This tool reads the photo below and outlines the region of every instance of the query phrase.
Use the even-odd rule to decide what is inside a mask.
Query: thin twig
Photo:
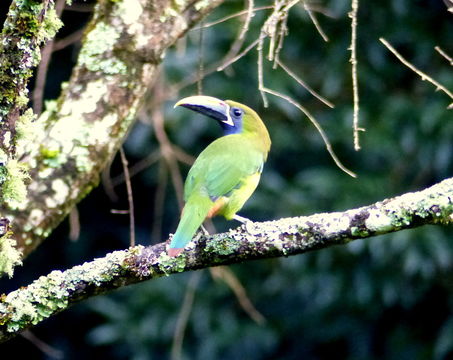
[[[243,24],[240,29],[239,32],[229,50],[220,62],[222,65],[228,63],[231,59],[235,59],[243,45],[245,41],[246,36],[245,36],[249,29],[252,17],[254,16],[254,4],[253,0],[245,0],[247,7],[246,15]]]
[[[171,360],[180,360],[182,352],[182,346],[185,332],[189,318],[193,305],[196,290],[202,274],[202,271],[196,271],[191,274],[187,287],[183,302],[177,321],[175,329],[171,351]]]
[[[311,94],[326,105],[331,108],[335,108],[334,104],[329,101],[319,94],[314,90],[294,73],[284,64],[278,59],[277,64],[290,76],[295,80],[302,86]]]
[[[428,81],[436,87],[436,91],[439,90],[443,91],[446,94],[453,100],[453,93],[448,90],[448,89],[428,75],[417,68],[408,61],[400,54],[398,53],[396,49],[387,42],[384,38],[380,38],[379,40],[406,66],[417,74],[421,77],[422,81]],[[448,106],[448,108],[453,108],[453,103]]]
[[[239,54],[238,53],[245,40],[245,36],[248,30],[250,23],[255,11],[263,10],[272,8],[272,6],[268,6],[256,8],[253,8],[253,0],[246,0],[248,5],[246,10],[234,14],[197,28],[196,29],[206,28],[228,20],[238,16],[247,15],[241,28],[238,35],[225,56],[219,61],[212,65],[206,70],[204,70],[204,77],[218,71],[222,71],[235,62],[247,54],[250,50],[254,48],[258,42],[257,40],[251,44]],[[174,86],[170,92],[171,94],[179,93],[180,90],[198,81],[198,76],[192,73],[187,77]]]
[[[450,56],[443,50],[438,46],[435,46],[434,49],[443,57],[449,62],[449,64],[453,66],[453,58]]]
[[[156,150],[151,152],[148,156],[141,160],[136,163],[129,168],[129,174],[131,178],[152,165],[158,161],[161,156],[160,150]],[[115,187],[120,184],[121,184],[125,181],[125,177],[124,173],[122,173],[111,179],[111,186]]]
[[[111,209],[110,212],[112,214],[117,214],[124,215],[129,214],[129,210],[113,209]]]
[[[107,164],[107,165],[104,169],[101,174],[101,180],[104,190],[106,194],[112,202],[117,202],[118,200],[118,196],[115,191],[113,181],[110,175],[112,163],[113,159]],[[124,173],[123,176],[123,182],[124,180]]]
[[[242,57],[252,49],[257,44],[257,40],[256,42],[252,44],[238,55],[231,59],[222,60],[214,64],[209,66],[208,68],[204,70],[204,75],[205,79],[208,75],[218,71],[223,71],[227,67]],[[176,96],[180,91],[188,86],[192,85],[196,83],[198,79],[197,72],[191,72],[188,76],[171,87],[168,93],[169,96]]]
[[[254,12],[256,11],[254,8],[254,0],[245,0],[247,7],[245,20],[240,32],[237,38],[238,40],[242,40],[245,39],[245,36],[248,31],[251,21],[252,17],[254,16]],[[242,45],[242,44],[239,46],[237,46],[237,51],[239,50]],[[232,46],[232,49],[234,49],[234,46]]]
[[[155,133],[160,146],[162,156],[165,160],[170,172],[171,179],[176,192],[179,208],[182,209],[183,205],[183,182],[181,174],[179,168],[178,162],[173,152],[173,149],[165,131],[163,124],[164,120],[163,114],[160,108],[156,108],[154,111],[152,116]]]
[[[152,226],[151,237],[152,243],[156,243],[161,240],[162,232],[162,226],[164,210],[164,206],[167,186],[168,184],[168,169],[162,158],[159,163],[157,187],[155,193],[154,206],[154,210]]]
[[[72,33],[66,37],[58,40],[55,40],[53,47],[53,52],[58,51],[81,40],[86,29],[82,28]]]
[[[248,53],[252,49],[258,44],[258,40],[251,44],[239,54],[238,53],[245,40],[245,35],[248,29],[250,21],[253,16],[255,11],[272,8],[268,6],[260,8],[254,8],[250,9],[250,4],[253,4],[252,0],[248,0],[249,5],[248,9],[227,17],[203,26],[203,28],[214,25],[240,15],[248,14],[238,35],[225,56],[219,61],[205,69],[203,75],[205,77],[217,71],[222,71]],[[198,78],[197,73],[191,73],[190,75],[172,87],[169,94],[177,94],[182,89],[197,82]],[[200,27],[196,29],[202,29]]]
[[[339,17],[337,16],[324,5],[320,4],[307,3],[308,7],[309,8],[311,12],[317,12],[327,17],[334,18],[334,19]]]
[[[48,67],[52,53],[52,45],[53,41],[51,40],[44,46],[41,52],[41,60],[38,67],[36,75],[36,80],[32,95],[33,105],[33,112],[39,116],[42,112],[45,85],[46,83],[47,73]]]
[[[354,178],[358,176],[353,172],[348,169],[343,165],[334,152],[330,143],[324,131],[320,125],[314,117],[308,111],[308,110],[301,105],[290,97],[277,91],[263,87],[261,90],[264,92],[268,93],[281,98],[287,101],[296,107],[307,116],[312,123],[316,128],[321,136],[323,140],[327,150],[331,156],[337,166],[343,171]]]
[[[177,146],[173,144],[172,149],[177,159],[181,162],[187,165],[191,165],[194,163],[195,159],[195,157],[191,155],[190,155]]]
[[[236,56],[230,59],[221,65],[220,65],[215,69],[218,71],[223,71],[224,69],[232,64],[244,56],[251,50],[259,43],[259,39],[257,39],[254,41],[249,45],[240,53]]]
[[[275,0],[272,14],[267,19],[261,28],[260,34],[262,39],[269,37],[269,42],[268,61],[274,61],[279,55],[279,53],[283,45],[284,37],[289,33],[286,25],[290,9],[301,1],[299,0]]]
[[[248,13],[249,9],[245,10],[243,10],[233,14],[226,16],[222,18],[209,23],[204,24],[202,27],[205,28],[211,27],[223,22],[227,21],[236,17],[238,17]],[[252,10],[253,12],[271,9],[274,7],[272,6],[263,6],[261,7],[253,8]],[[195,27],[190,31],[199,30],[201,26],[199,27]]]
[[[325,42],[328,42],[329,40],[328,36],[325,33],[321,27],[317,19],[312,10],[309,6],[306,0],[303,0],[302,3],[304,10],[306,11],[310,18],[313,24],[320,35]]]
[[[32,97],[33,101],[33,112],[39,116],[42,112],[44,93],[48,69],[50,62],[51,56],[53,52],[54,40],[52,39],[42,48],[41,55],[41,60],[38,67],[36,75],[36,79]],[[55,10],[58,17],[61,17],[65,4],[66,0],[57,0],[55,6]]]
[[[264,107],[267,108],[268,106],[268,100],[266,95],[264,91],[263,92],[264,87],[263,70],[263,49],[264,35],[260,35],[257,49],[258,55],[258,59],[257,63],[258,69],[258,88],[260,92],[261,98],[262,98]]]
[[[67,5],[65,8],[65,10],[69,11],[78,12],[93,12],[95,7],[95,4],[90,4],[74,3],[70,4],[72,5]]]
[[[245,14],[247,15],[241,28],[238,35],[225,56],[220,61],[215,64],[210,66],[207,70],[204,70],[204,77],[218,71],[222,71],[244,56],[258,44],[258,39],[249,45],[240,53],[238,53],[244,42],[246,33],[247,33],[250,23],[255,11],[274,8],[271,6],[253,8],[253,0],[246,0],[248,5],[247,9],[228,16],[194,29],[193,30],[210,27],[231,19]],[[198,81],[198,75],[193,73],[174,86],[170,92],[171,94],[179,93],[180,90]]]
[[[258,65],[258,88],[264,104],[264,107],[268,107],[268,102],[265,90],[264,92],[263,65],[263,57],[264,39],[269,38],[268,60],[274,62],[273,67],[275,70],[279,58],[279,54],[283,46],[283,42],[286,35],[288,34],[287,21],[290,9],[301,0],[275,0],[272,13],[266,20],[261,28],[258,40],[259,40],[257,48],[258,56],[257,67]]]
[[[26,330],[21,333],[22,338],[23,337],[29,341],[34,345],[44,354],[48,357],[52,359],[63,359],[64,357],[64,352],[51,346],[40,339],[31,331],[30,330]]]
[[[359,90],[357,70],[357,57],[356,53],[357,45],[357,16],[359,4],[359,0],[351,0],[351,12],[348,14],[351,19],[351,43],[350,47],[351,55],[350,59],[352,70],[353,100],[353,128],[354,148],[357,152],[360,150],[359,135],[359,131],[364,131],[364,129],[359,127]]]
[[[163,103],[168,97],[168,91],[165,89],[164,78],[161,73],[153,89],[153,102],[150,102],[143,121],[150,123],[153,127],[156,138],[159,144],[159,153],[160,157],[159,168],[159,178],[154,205],[154,218],[152,230],[152,238],[156,239],[160,239],[164,209],[165,195],[168,182],[168,176],[170,175],[177,199],[179,209],[182,210],[183,204],[183,182],[178,161],[189,164],[193,163],[195,160],[181,149],[171,143],[166,133],[164,126],[164,116],[162,110]],[[204,77],[204,75],[200,75],[200,82]],[[202,55],[199,60],[202,61]]]
[[[214,279],[219,279],[225,282],[235,295],[239,303],[242,308],[256,323],[261,325],[265,323],[266,321],[265,317],[256,309],[252,302],[249,298],[244,287],[236,276],[231,270],[230,268],[223,266],[218,267],[214,267],[209,269]]]
[[[202,82],[204,77],[204,52],[203,39],[204,29],[200,28],[199,32],[198,47],[198,65],[197,78],[198,76],[197,83],[197,91],[198,95],[202,95],[203,93],[203,86]]]
[[[125,178],[127,193],[128,202],[129,208],[130,230],[130,245],[131,247],[135,246],[135,228],[134,207],[133,196],[131,184],[128,167],[128,163],[124,151],[122,147],[120,147],[119,150],[124,173],[125,174]]]
[[[279,60],[280,53],[283,48],[283,46],[284,40],[286,35],[288,35],[287,21],[287,17],[284,17],[281,23],[278,34],[277,38],[278,38],[277,46],[273,55],[274,62],[273,66],[273,70],[277,68],[277,64]]]
[[[453,14],[453,0],[444,0],[444,2],[447,7],[447,11],[452,12]]]
[[[72,241],[77,241],[80,235],[80,227],[79,212],[77,206],[74,206],[70,213],[69,214],[69,225],[70,223],[69,239]]]

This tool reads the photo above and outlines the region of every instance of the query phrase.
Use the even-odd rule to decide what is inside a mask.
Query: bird
[[[260,117],[254,110],[247,106],[231,100],[220,100],[214,97],[202,95],[196,95],[180,99],[173,108],[180,106],[205,115],[216,120],[223,130],[223,135],[208,145],[198,156],[189,171],[184,184],[184,199],[185,203],[179,223],[170,243],[167,254],[171,257],[175,257],[182,253],[185,247],[192,239],[206,218],[222,215],[228,220],[234,219],[243,222],[249,220],[236,214],[256,189],[271,146],[271,140],[267,129]]]

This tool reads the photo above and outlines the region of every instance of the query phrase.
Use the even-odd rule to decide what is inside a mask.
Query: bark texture
[[[16,126],[27,107],[28,97],[27,83],[32,74],[32,70],[40,61],[40,48],[46,41],[54,36],[61,24],[55,13],[53,0],[32,0],[28,1],[12,1],[1,35],[0,48],[0,150],[0,161],[5,162],[15,157],[16,145]]]

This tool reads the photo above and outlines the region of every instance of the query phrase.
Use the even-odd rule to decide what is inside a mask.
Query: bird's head
[[[208,96],[198,95],[184,98],[177,102],[174,107],[181,106],[192,110],[217,120],[224,132],[224,135],[239,134],[251,135],[260,139],[257,141],[262,144],[264,151],[269,151],[271,141],[267,130],[264,124],[256,112],[247,106],[231,100],[221,100]]]
[[[175,104],[175,106],[181,106],[192,110],[217,120],[226,135],[241,133],[244,128],[244,123],[249,113],[255,112],[244,105],[228,100],[224,101],[213,97],[197,95],[199,96],[192,96],[182,99]]]

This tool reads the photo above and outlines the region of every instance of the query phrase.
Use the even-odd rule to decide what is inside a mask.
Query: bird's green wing
[[[185,200],[187,200],[195,189],[199,191],[206,191],[212,200],[222,196],[227,196],[230,192],[241,185],[242,181],[251,175],[261,171],[263,166],[264,160],[263,154],[256,150],[256,147],[241,135],[229,135],[216,140],[207,147],[198,157],[188,174],[185,185]]]

